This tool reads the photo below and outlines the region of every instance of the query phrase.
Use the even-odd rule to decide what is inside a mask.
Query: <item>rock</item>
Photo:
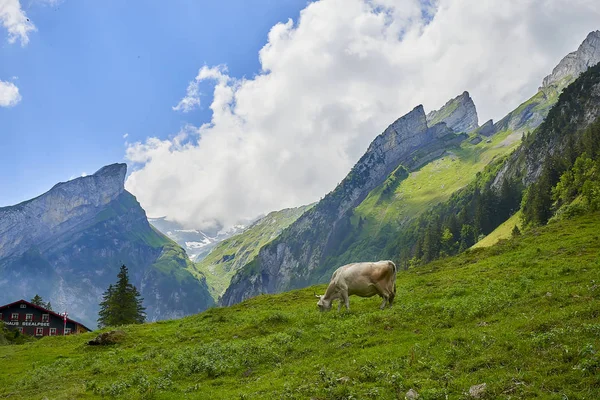
[[[600,62],[600,31],[594,31],[589,33],[585,40],[584,40],[576,51],[570,53],[562,59],[558,65],[553,69],[552,73],[544,78],[540,89],[547,87],[551,85],[561,83],[562,79],[569,78],[569,82],[575,79],[582,73],[586,71],[590,67]]]
[[[100,334],[94,339],[89,341],[87,345],[111,345],[119,343],[123,341],[126,336],[125,332],[121,330],[115,330],[106,332]]]
[[[102,168],[94,174],[69,181],[59,183],[47,192],[31,200],[12,206],[0,208],[0,258],[19,256],[27,251],[30,247],[35,246],[42,251],[51,246],[48,242],[48,235],[56,236],[63,235],[78,226],[95,217],[97,209],[107,205],[120,196],[124,191],[124,181],[127,169],[126,164],[113,164]]]
[[[493,120],[490,119],[480,127],[477,131],[478,134],[485,136],[492,136],[495,132],[493,121]]]
[[[412,388],[406,393],[405,398],[407,400],[414,400],[419,398],[419,394],[413,389]]]
[[[482,140],[480,136],[477,136],[475,137],[468,142],[475,145],[481,142]]]
[[[483,384],[474,385],[470,387],[469,391],[469,395],[473,398],[478,399],[482,398],[485,394],[486,390],[486,383],[481,383]]]
[[[478,118],[475,105],[467,90],[460,95],[449,101],[441,108],[439,110],[430,112],[427,116],[427,122],[429,126],[433,126],[439,123],[443,122],[451,129],[455,132],[465,132],[467,133],[478,128]]]

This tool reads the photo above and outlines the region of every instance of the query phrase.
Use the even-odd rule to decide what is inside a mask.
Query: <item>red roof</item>
[[[63,320],[63,316],[53,311],[29,302],[23,299],[6,305],[0,306],[0,310],[11,307],[18,304],[24,303],[28,305],[30,307],[38,309],[45,312],[46,313],[53,315]],[[91,331],[92,330],[88,328],[82,324],[76,321],[69,318],[67,318],[67,321],[81,326],[89,331]]]

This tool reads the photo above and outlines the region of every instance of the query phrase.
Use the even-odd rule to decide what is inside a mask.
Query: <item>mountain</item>
[[[372,190],[385,181],[392,172],[388,187],[392,188],[408,174],[407,169],[415,168],[426,163],[442,154],[445,149],[466,139],[467,135],[463,133],[458,134],[443,122],[429,127],[423,106],[419,105],[410,112],[393,123],[373,141],[365,153],[348,175],[336,188],[285,230],[279,237],[261,249],[257,258],[237,273],[222,298],[222,304],[231,304],[260,293],[272,293],[295,287],[302,287],[320,278],[324,271],[322,263],[329,252],[336,247],[351,225],[352,210],[361,203]],[[448,112],[450,121],[460,121],[453,114],[462,113],[462,105]]]
[[[598,280],[600,249],[598,230],[600,215],[596,213],[546,226],[499,245],[438,260],[424,267],[398,271],[395,306],[381,312],[379,298],[350,298],[351,311],[319,313],[313,293],[324,293],[325,285],[274,295],[259,296],[232,307],[216,308],[178,320],[122,327],[122,341],[111,346],[86,346],[99,332],[63,337],[46,337],[25,345],[0,346],[0,398],[13,400],[46,397],[50,399],[154,398],[159,399],[403,399],[409,390],[417,390],[420,399],[476,399],[468,394],[471,388],[486,382],[482,399],[598,399],[600,363],[598,351],[600,286]]]
[[[580,74],[584,72],[590,67],[600,62],[600,29],[589,33],[588,35],[576,51],[572,52],[565,56],[553,70],[551,74],[544,78],[542,84],[541,88],[545,88],[554,85],[560,85],[565,86],[565,81],[574,81]]]
[[[187,229],[178,222],[169,220],[164,216],[159,218],[148,218],[150,224],[167,236],[185,249],[188,255],[192,261],[200,261],[205,257],[220,243],[228,238],[244,231],[248,226],[244,224],[239,224],[227,229],[220,227],[212,229]]]
[[[29,299],[38,293],[58,311],[67,310],[71,317],[91,327],[96,325],[98,307],[103,291],[115,280],[121,264],[127,265],[132,283],[137,286],[143,296],[149,320],[174,318],[201,311],[214,304],[202,277],[191,273],[192,265],[183,249],[156,230],[148,223],[145,212],[134,197],[123,188],[127,168],[125,164],[114,164],[102,168],[94,174],[58,184],[37,198],[12,206],[0,208],[0,305],[22,298]]]
[[[398,250],[412,248],[417,242],[420,228],[411,223],[426,211],[450,198],[452,194],[471,183],[492,162],[497,165],[518,146],[522,136],[538,127],[556,102],[562,89],[577,77],[574,72],[557,82],[550,82],[531,98],[496,123],[489,121],[479,128],[471,98],[467,92],[451,100],[441,109],[425,116],[422,106],[396,121],[383,133],[375,139],[365,154],[340,185],[294,223],[277,238],[261,249],[257,258],[237,272],[220,302],[226,306],[261,293],[273,293],[328,280],[333,269],[347,262],[403,256]],[[581,45],[587,50],[596,37],[592,33]],[[585,50],[582,54],[587,58],[591,51]],[[473,129],[465,134],[456,133],[467,129]],[[439,123],[432,126],[427,123]]]
[[[427,116],[427,121],[428,125],[432,126],[438,123],[443,122],[452,129],[457,132],[470,132],[478,128],[478,118],[475,105],[468,92],[466,90],[464,93],[457,97],[448,101],[440,110],[430,112]]]
[[[278,236],[286,228],[303,214],[303,213],[313,205],[309,205],[272,212],[252,224],[244,231],[221,242],[203,259],[195,264],[195,269],[205,275],[212,296],[216,301],[229,285],[232,275],[255,258],[260,248]]]

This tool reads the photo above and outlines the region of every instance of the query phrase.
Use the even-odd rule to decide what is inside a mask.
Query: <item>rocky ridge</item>
[[[600,30],[590,32],[586,38],[581,44],[577,50],[566,55],[553,70],[552,73],[544,78],[540,90],[556,84],[564,84],[562,81],[566,78],[571,82],[575,80],[580,74],[584,72],[590,67],[600,62]]]
[[[438,110],[430,112],[427,116],[427,123],[431,126],[444,122],[448,127],[456,132],[463,132],[468,133],[478,128],[478,117],[475,105],[467,90],[460,95],[455,98],[448,101],[443,107]]]

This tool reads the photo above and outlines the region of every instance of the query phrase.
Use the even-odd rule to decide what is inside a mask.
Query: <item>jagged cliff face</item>
[[[439,110],[430,112],[427,116],[427,123],[432,126],[441,122],[444,122],[448,127],[456,132],[463,132],[468,133],[478,128],[478,117],[475,105],[467,90],[459,96],[450,100]]]
[[[21,254],[33,245],[42,250],[46,249],[53,244],[53,238],[57,237],[79,225],[84,224],[95,215],[94,210],[105,206],[115,199],[124,192],[123,183],[126,172],[126,164],[115,164],[103,168],[93,175],[76,179],[66,183],[59,183],[46,193],[32,200],[24,202],[14,206],[0,208],[0,258]]]
[[[553,70],[551,74],[544,78],[541,89],[553,85],[560,84],[564,85],[563,81],[567,79],[571,82],[590,67],[600,62],[600,31],[594,31],[589,33],[587,37],[582,43],[576,51],[570,53],[562,59],[558,65]]]
[[[221,299],[222,305],[230,305],[262,293],[273,293],[304,286],[325,279],[330,272],[330,268],[325,261],[333,244],[344,235],[349,225],[352,210],[363,201],[369,192],[379,185],[400,165],[415,167],[445,146],[465,139],[467,135],[458,135],[443,122],[430,126],[422,106],[418,106],[409,113],[393,123],[373,141],[366,152],[343,181],[330,193],[289,227],[275,240],[261,249],[257,257],[234,276],[229,287]],[[459,121],[451,117],[449,121]]]
[[[90,326],[95,326],[101,294],[115,278],[122,263],[128,266],[132,281],[141,291],[150,320],[178,317],[197,312],[213,304],[204,281],[192,275],[188,270],[190,263],[183,249],[150,226],[144,211],[134,197],[124,189],[126,164],[115,164],[103,168],[93,175],[58,184],[46,193],[32,200],[10,207],[0,208],[0,304],[23,298],[28,299],[37,293],[51,302],[56,310],[68,310],[71,316]]]

